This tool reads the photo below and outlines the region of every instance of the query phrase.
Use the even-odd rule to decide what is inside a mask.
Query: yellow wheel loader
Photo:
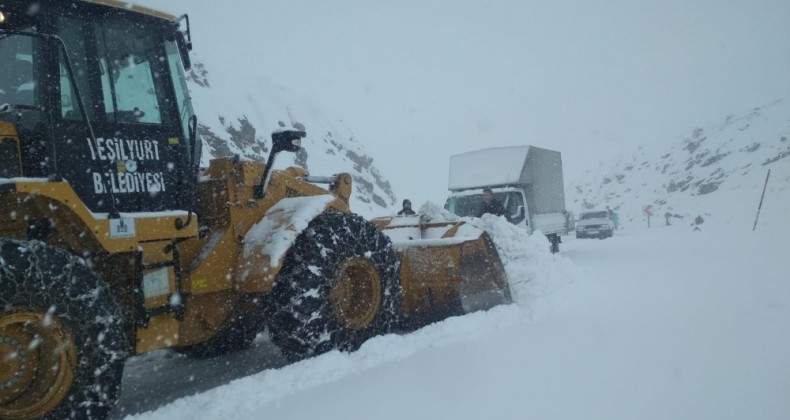
[[[298,151],[304,131],[274,132],[267,163],[215,158],[204,171],[199,167],[201,149],[184,73],[190,66],[189,19],[111,0],[0,0],[0,418],[104,418],[118,398],[125,358],[166,347],[194,357],[213,357],[246,347],[264,329],[287,357],[295,360],[335,349],[354,350],[370,337],[511,301],[503,266],[488,236],[460,222],[429,221],[423,218],[365,220],[350,211],[351,175],[343,173],[323,178],[310,178],[301,167],[272,171],[277,153]]]

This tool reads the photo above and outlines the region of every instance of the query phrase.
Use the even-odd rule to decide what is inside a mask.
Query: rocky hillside
[[[670,223],[686,223],[695,227],[701,223],[711,222],[752,227],[767,173],[771,171],[762,211],[778,216],[764,219],[780,224],[790,212],[790,102],[779,100],[739,115],[728,115],[720,122],[697,128],[673,141],[660,140],[640,147],[635,153],[612,157],[586,172],[582,179],[568,186],[568,206],[576,212],[588,209],[610,207],[618,212],[624,224],[646,222],[642,209],[652,205],[653,223],[664,225],[668,216]]]
[[[242,76],[235,74],[212,73],[205,64],[195,60],[188,76],[190,90],[199,121],[199,132],[203,141],[203,165],[207,166],[211,158],[239,155],[242,159],[259,160],[265,161],[268,155],[271,131],[281,128],[294,128],[306,130],[308,135],[303,141],[303,149],[295,155],[286,153],[279,154],[275,169],[296,165],[307,169],[311,175],[326,176],[341,172],[348,172],[353,176],[354,190],[351,203],[353,211],[367,215],[385,215],[395,203],[395,196],[389,182],[374,164],[374,159],[366,153],[362,144],[355,139],[352,131],[339,119],[323,111],[309,99],[277,86],[262,75]]]

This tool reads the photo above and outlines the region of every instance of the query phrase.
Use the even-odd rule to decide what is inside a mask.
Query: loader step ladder
[[[164,261],[147,264],[144,263],[143,254],[142,250],[138,250],[135,254],[135,322],[138,327],[147,327],[151,318],[164,314],[171,313],[175,314],[175,318],[180,321],[184,319],[184,298],[180,291],[182,290],[182,278],[183,276],[180,261],[180,256],[176,241],[174,241],[166,247],[166,253],[172,254],[172,259]],[[169,294],[166,305],[153,308],[146,308],[145,304],[146,298],[144,288],[144,273],[149,270],[153,270],[172,267],[175,277],[175,291]]]

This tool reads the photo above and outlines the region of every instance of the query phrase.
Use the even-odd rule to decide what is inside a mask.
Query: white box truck
[[[482,212],[484,187],[491,189],[495,199],[501,203],[505,210],[505,216],[511,223],[523,227],[527,232],[540,231],[550,240],[552,252],[558,252],[562,234],[567,233],[572,217],[566,210],[561,156],[559,152],[527,145],[521,146],[489,148],[450,156],[449,173],[449,189],[451,193],[446,202],[445,207],[448,211],[460,216],[480,217]]]

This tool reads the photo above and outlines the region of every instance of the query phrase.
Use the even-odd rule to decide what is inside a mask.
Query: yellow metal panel
[[[18,168],[18,172],[19,176],[24,176],[22,164],[20,145],[19,139],[14,125],[10,123],[0,121],[0,142],[4,142],[9,141],[13,142],[16,150]]]
[[[230,289],[233,284],[233,280],[240,247],[231,229],[222,229],[208,234],[221,236],[218,241],[210,240],[203,245],[212,248],[201,251],[200,259],[191,265],[196,265],[194,269],[184,281],[184,292],[199,295],[215,293],[219,291]]]
[[[401,285],[403,289],[402,310],[403,315],[407,317],[415,316],[425,311],[448,310],[456,304],[460,275],[461,246],[456,245],[437,247],[418,247],[408,248],[400,252],[401,268]]]
[[[198,225],[195,214],[190,225],[181,230],[175,229],[175,219],[185,220],[186,216],[157,216],[145,217],[135,216],[135,225],[136,236],[128,238],[111,238],[110,233],[110,220],[97,218],[82,202],[68,183],[64,182],[16,182],[16,194],[30,194],[34,197],[39,196],[61,203],[75,213],[106,251],[113,253],[135,251],[138,242],[166,239],[186,238],[197,236],[197,225]],[[54,214],[56,209],[52,210],[53,218],[57,218]]]
[[[18,135],[14,124],[8,122],[0,121],[0,136],[17,137]]]
[[[205,341],[214,336],[233,314],[238,313],[248,308],[241,300],[241,295],[230,291],[190,297],[186,302],[184,321],[181,325],[180,334],[180,345],[187,345]]]
[[[137,337],[135,348],[136,353],[140,354],[160,349],[172,347],[179,344],[180,338],[179,328],[181,324],[175,318],[173,314],[165,314],[151,318],[147,327],[137,329],[136,333]]]
[[[175,19],[175,16],[153,9],[117,0],[85,0],[85,1],[121,9],[128,10],[171,21]]]
[[[350,174],[346,173],[341,173],[337,175],[337,180],[335,184],[332,189],[332,192],[340,198],[344,202],[346,206],[350,206],[350,197],[352,193],[352,178]]]
[[[143,252],[143,264],[150,264],[172,260],[173,255],[172,252],[165,248],[171,244],[171,242],[166,240],[165,241],[147,242],[143,242],[139,244],[138,249]]]

